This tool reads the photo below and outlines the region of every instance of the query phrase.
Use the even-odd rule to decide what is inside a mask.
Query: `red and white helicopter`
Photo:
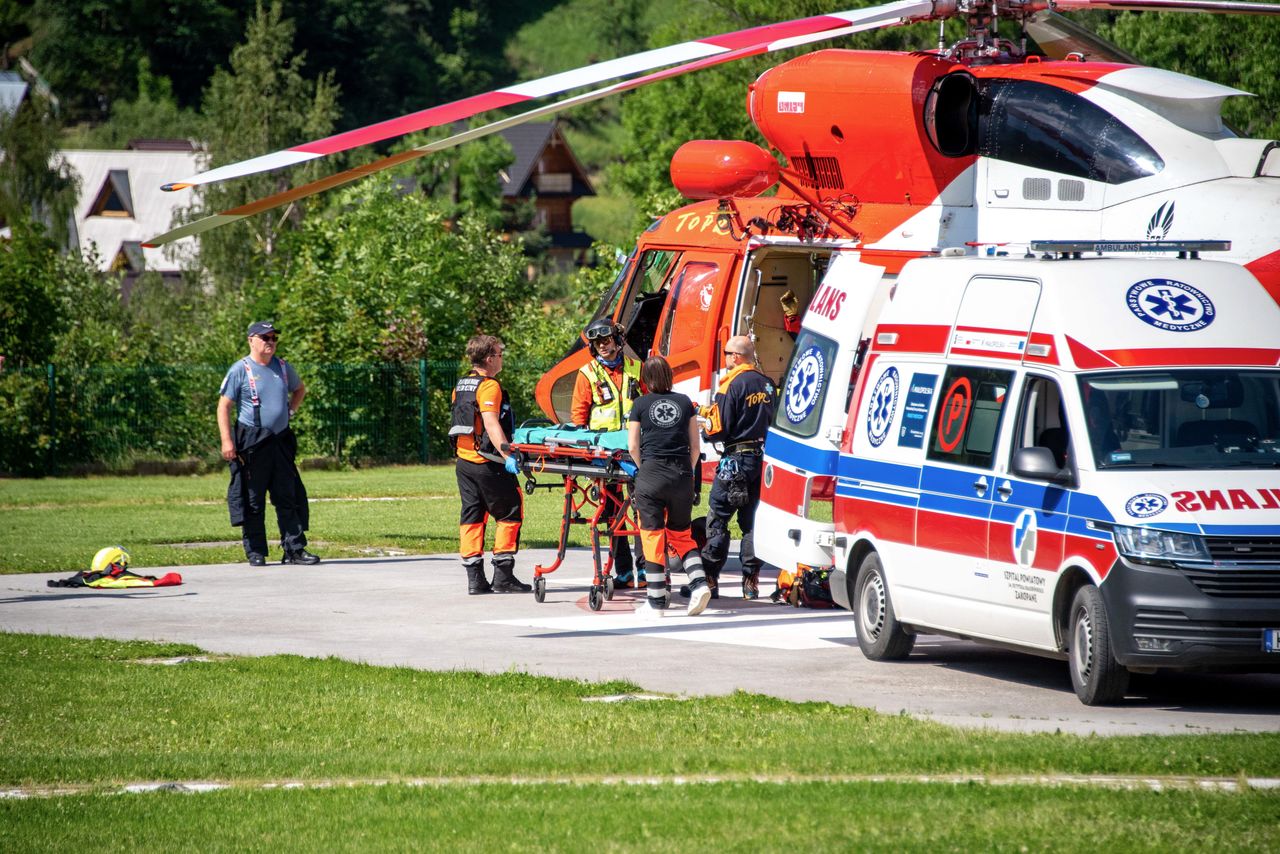
[[[663,353],[673,365],[679,389],[704,402],[714,387],[724,341],[733,334],[752,334],[765,372],[780,380],[793,350],[777,297],[788,289],[813,310],[822,310],[821,275],[836,254],[855,253],[894,275],[908,259],[954,247],[1022,254],[1031,240],[1229,239],[1233,248],[1224,256],[1248,267],[1280,302],[1280,232],[1272,215],[1280,206],[1280,141],[1238,138],[1221,120],[1222,101],[1245,92],[1173,72],[1113,60],[1123,56],[1052,11],[1107,10],[1280,14],[1280,4],[1199,0],[901,0],[890,4],[789,21],[665,47],[512,86],[212,170],[165,185],[174,190],[284,167],[415,131],[613,80],[619,81],[182,226],[149,241],[154,246],[224,225],[507,127],[709,66],[878,28],[959,17],[967,21],[967,37],[948,47],[912,53],[829,49],[810,53],[766,71],[749,89],[746,108],[775,153],[741,141],[690,141],[672,158],[672,179],[686,197],[701,200],[670,213],[649,227],[596,314],[619,320],[636,354]],[[581,340],[538,386],[538,403],[554,420],[566,420],[574,373],[589,356]],[[1027,53],[1028,34],[1045,55]]]

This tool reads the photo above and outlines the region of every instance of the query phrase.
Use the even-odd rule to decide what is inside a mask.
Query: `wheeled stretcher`
[[[626,448],[626,431],[599,431],[526,424],[516,429],[506,450],[516,458],[524,477],[523,490],[531,496],[537,489],[563,489],[563,506],[556,558],[549,566],[536,565],[534,570],[533,589],[535,601],[544,602],[546,590],[546,576],[559,569],[565,554],[571,525],[589,525],[593,574],[588,600],[591,610],[600,610],[604,601],[613,599],[615,587],[610,544],[613,537],[635,537],[640,533],[631,493],[632,478],[620,464],[633,462]]]

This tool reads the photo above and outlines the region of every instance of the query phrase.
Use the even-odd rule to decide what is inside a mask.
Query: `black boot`
[[[483,558],[478,557],[464,561],[464,565],[468,578],[468,591],[469,595],[485,594],[493,592],[491,586],[485,576],[483,568]]]
[[[514,564],[514,556],[506,555],[493,558],[493,581],[492,588],[495,593],[526,593],[532,590],[531,585],[519,581],[513,574]]]

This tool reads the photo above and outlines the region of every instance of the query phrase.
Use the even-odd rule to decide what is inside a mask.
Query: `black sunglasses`
[[[262,340],[266,342],[273,343],[277,342],[279,339],[279,335],[271,335],[267,336],[257,336]]]

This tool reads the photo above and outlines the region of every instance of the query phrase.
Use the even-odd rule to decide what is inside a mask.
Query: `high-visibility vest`
[[[479,459],[485,454],[495,456],[500,453],[493,445],[484,427],[477,401],[477,392],[484,382],[491,381],[498,385],[501,392],[501,402],[498,417],[500,425],[509,441],[514,431],[514,418],[508,393],[495,378],[482,375],[472,370],[458,380],[453,395],[450,432],[449,437],[457,453],[462,454],[468,451]],[[459,446],[458,439],[469,434],[472,438],[472,447]]]
[[[609,370],[594,358],[579,370],[591,381],[592,403],[588,426],[591,430],[619,430],[625,426],[625,420],[631,410],[634,399],[640,395],[640,364],[638,360],[623,357],[623,389],[616,388]]]

